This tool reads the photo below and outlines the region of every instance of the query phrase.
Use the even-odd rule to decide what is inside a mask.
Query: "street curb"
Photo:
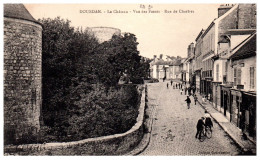
[[[208,112],[207,108],[203,105],[202,104],[200,101],[196,101],[200,104],[200,106],[206,110],[215,121],[224,131],[234,142],[240,149],[242,152],[247,153],[250,151],[251,150],[249,150],[242,145],[235,137],[236,136],[234,136],[230,133],[228,131],[225,126],[224,126],[214,118],[211,114],[211,113]],[[255,154],[257,153],[252,153]]]
[[[151,110],[151,116],[149,115],[147,126],[148,126],[148,132],[144,134],[143,138],[137,146],[137,147],[133,149],[133,150],[126,154],[123,155],[128,156],[135,156],[141,154],[148,146],[150,142],[152,129],[153,122],[154,118],[153,119],[154,115],[154,111],[155,107],[154,106]],[[147,110],[149,107],[147,104],[148,107]]]

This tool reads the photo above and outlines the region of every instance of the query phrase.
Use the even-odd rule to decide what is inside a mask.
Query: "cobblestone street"
[[[159,82],[161,83],[148,84],[148,92],[149,106],[155,106],[154,110],[155,114],[154,115],[150,142],[148,146],[140,155],[239,155],[239,150],[234,143],[219,126],[216,122],[213,122],[214,125],[213,130],[212,139],[207,139],[203,142],[201,142],[195,138],[196,130],[196,125],[199,118],[204,115],[204,111],[199,104],[194,105],[193,97],[191,97],[191,108],[187,110],[187,106],[185,101],[186,97],[184,94],[180,95],[180,89],[173,89],[169,82],[169,90],[166,86],[166,82]]]

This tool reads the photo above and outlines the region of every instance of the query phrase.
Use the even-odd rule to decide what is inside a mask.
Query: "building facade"
[[[244,132],[255,139],[256,127],[256,77],[255,73],[256,67],[256,4],[227,4],[225,5],[221,5],[218,10],[218,18],[214,19],[207,29],[201,30],[196,39],[195,50],[195,54],[194,58],[189,65],[195,64],[194,67],[188,67],[195,77],[189,81],[194,81],[198,92],[209,100],[212,104],[214,108],[222,113],[231,122]],[[192,73],[188,75],[192,78]],[[183,63],[183,70],[185,65]]]
[[[233,123],[245,133],[252,137],[256,140],[256,33],[253,34],[236,47],[231,53],[231,56],[229,57],[231,65],[231,78],[233,82],[233,86],[230,89],[230,95],[231,95],[229,104],[227,104],[231,114],[230,119]]]
[[[150,76],[151,78],[160,79],[176,79],[180,80],[181,78],[181,73],[179,65],[180,65],[182,60],[184,60],[180,57],[174,57],[164,56],[162,53],[158,59],[156,55],[154,55],[154,59],[151,61],[150,66]]]
[[[195,65],[194,69],[195,79],[196,91],[200,93],[202,93],[202,89],[201,80],[202,64],[202,54],[203,42],[202,35],[204,31],[202,28],[201,32],[200,32],[195,40],[196,41],[195,50],[195,54],[194,52],[195,56],[194,59]]]

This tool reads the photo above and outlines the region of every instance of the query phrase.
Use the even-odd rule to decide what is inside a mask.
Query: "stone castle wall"
[[[19,143],[19,141],[24,140],[30,141],[38,131],[40,127],[39,121],[41,104],[41,90],[42,86],[41,82],[42,76],[42,60],[41,56],[42,50],[42,27],[37,23],[25,20],[4,17],[4,132],[5,132],[4,136],[5,144],[12,144]]]

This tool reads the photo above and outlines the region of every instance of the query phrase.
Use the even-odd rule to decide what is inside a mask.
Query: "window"
[[[254,78],[255,80],[254,71],[254,67],[250,67],[250,89],[254,89]]]
[[[219,64],[217,64],[216,67],[216,81],[219,81]]]

